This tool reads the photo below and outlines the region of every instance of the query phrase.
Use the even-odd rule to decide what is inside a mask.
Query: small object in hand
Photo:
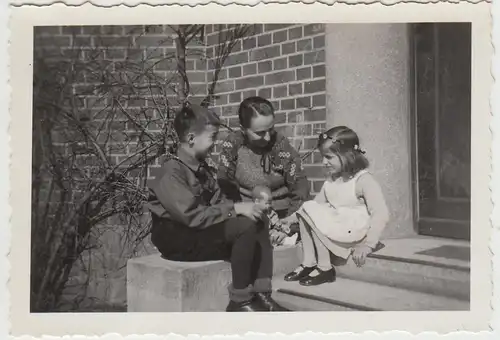
[[[273,246],[278,246],[282,245],[287,236],[286,234],[280,231],[275,229],[271,229],[270,232],[270,236],[271,242]]]

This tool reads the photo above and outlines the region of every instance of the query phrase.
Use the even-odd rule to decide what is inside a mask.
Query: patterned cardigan
[[[271,144],[272,146],[262,159],[264,159],[263,168],[267,168],[267,172],[272,171],[283,176],[285,185],[288,190],[288,195],[290,205],[287,213],[289,215],[295,212],[299,209],[303,202],[309,199],[309,184],[304,172],[301,158],[298,152],[292,146],[287,138],[279,133],[276,133]],[[236,131],[231,133],[223,142],[219,160],[218,172],[217,177],[222,190],[226,197],[234,201],[241,200],[240,189],[235,177],[236,169],[238,162],[238,150],[246,143],[246,139],[241,131]]]

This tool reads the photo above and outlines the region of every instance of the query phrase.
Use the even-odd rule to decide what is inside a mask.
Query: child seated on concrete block
[[[265,213],[265,221],[268,226],[271,242],[274,247],[288,245],[295,245],[298,234],[291,230],[289,224],[284,223],[280,220],[276,211],[272,207],[272,197],[271,190],[265,186],[256,186],[252,192],[254,202],[262,207]]]
[[[152,214],[152,225],[151,238],[152,242],[166,259],[177,261],[197,261],[226,260],[231,263],[232,283],[229,289],[230,301],[226,311],[287,311],[271,298],[271,283],[273,271],[273,249],[262,221],[263,209],[253,202],[244,202],[236,203],[224,199],[215,176],[215,170],[210,168],[206,161],[213,148],[219,129],[220,121],[216,114],[203,107],[194,105],[186,105],[176,114],[173,125],[180,142],[177,155],[169,155],[164,163],[160,175],[150,184],[150,193],[149,208]]]

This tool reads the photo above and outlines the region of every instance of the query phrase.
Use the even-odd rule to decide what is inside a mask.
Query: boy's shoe
[[[230,301],[226,309],[226,312],[265,312],[270,311],[264,307],[260,302],[261,301],[254,298],[253,299],[246,301],[240,302]]]
[[[335,268],[332,267],[329,271],[324,271],[318,268],[315,270],[319,273],[318,274],[314,276],[309,275],[299,281],[299,284],[305,286],[313,286],[322,284],[335,282],[336,278],[336,273]]]
[[[293,271],[285,275],[284,280],[287,281],[298,281],[304,278],[308,277],[308,275],[317,267],[307,267],[303,265],[301,265]]]
[[[271,296],[271,293],[256,293],[256,298],[260,303],[267,311],[274,312],[285,312],[290,311],[277,303]]]

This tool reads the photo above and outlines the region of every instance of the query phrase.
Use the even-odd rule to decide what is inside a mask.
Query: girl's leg
[[[308,286],[313,286],[323,284],[329,282],[334,282],[336,278],[335,268],[332,266],[330,258],[330,252],[326,246],[322,243],[315,230],[311,230],[312,241],[313,240],[317,255],[317,266],[311,271],[307,277],[302,278],[299,282],[301,285]]]
[[[317,262],[316,258],[314,242],[312,238],[311,232],[311,228],[303,218],[299,216],[300,235],[302,242],[303,261],[301,265],[293,271],[284,276],[285,281],[298,281],[306,277],[316,268]]]
[[[317,264],[316,252],[315,247],[315,243],[312,237],[312,233],[311,228],[303,218],[299,215],[298,220],[299,218],[299,225],[300,235],[302,243],[303,256],[302,265],[305,267],[315,267]]]
[[[313,241],[316,249],[317,259],[317,266],[320,270],[325,271],[332,269],[332,266],[330,258],[331,255],[329,250],[325,246],[318,237],[316,233],[313,231],[311,231]]]

